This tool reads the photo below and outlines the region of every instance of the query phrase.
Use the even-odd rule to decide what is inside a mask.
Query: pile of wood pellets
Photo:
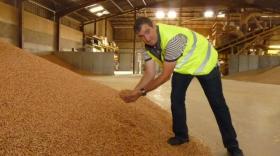
[[[212,156],[210,149],[199,140],[192,137],[190,143],[174,147],[167,144],[167,139],[173,135],[171,129],[171,114],[165,111],[145,98],[140,98],[137,102],[129,104],[123,102],[119,97],[117,91],[91,80],[85,78],[65,68],[59,66],[9,44],[0,41],[0,155],[77,155],[106,156]]]

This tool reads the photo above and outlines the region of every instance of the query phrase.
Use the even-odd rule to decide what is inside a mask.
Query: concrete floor
[[[234,125],[237,132],[240,145],[246,156],[278,156],[280,152],[280,85],[275,85],[245,82],[230,80],[223,80],[224,94],[230,109]],[[193,79],[187,93],[187,110],[188,114],[187,118],[190,131],[190,135],[197,137],[204,141],[212,150],[215,156],[227,156],[226,152],[223,147],[222,142],[214,116],[211,111],[208,103],[199,83],[196,79]],[[140,79],[140,76],[134,76],[85,76],[88,78],[94,80],[118,90],[123,89],[132,89]],[[169,112],[170,112],[170,99],[169,99],[171,87],[169,81],[157,89],[149,93],[147,97]]]

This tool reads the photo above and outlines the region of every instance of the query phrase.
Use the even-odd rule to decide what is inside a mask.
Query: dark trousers
[[[220,130],[222,137],[224,146],[227,148],[232,147],[238,147],[238,142],[236,138],[236,133],[232,124],[230,113],[223,95],[221,79],[219,68],[215,67],[208,75],[196,76],[198,79],[202,87],[214,114]],[[172,115],[173,119],[173,131],[175,136],[183,138],[188,138],[188,128],[186,122],[186,116],[185,101],[186,91],[193,77],[192,75],[187,75],[181,74],[174,72],[172,78],[171,104]]]

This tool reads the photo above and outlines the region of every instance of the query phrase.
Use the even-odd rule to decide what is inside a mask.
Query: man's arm
[[[148,83],[154,79],[156,74],[155,63],[152,59],[145,62],[145,70],[144,74],[141,79],[135,87],[134,91],[135,90],[140,90],[140,89],[145,87]]]
[[[176,62],[165,62],[163,66],[163,70],[162,74],[161,74],[156,78],[148,82],[149,81],[144,81],[149,83],[146,84],[148,85],[143,86],[146,91],[147,92],[153,90],[168,80],[169,80],[172,74],[176,64]],[[133,90],[124,90],[120,92],[120,96],[124,101],[128,103],[136,101],[141,95],[141,91],[137,89]],[[142,86],[143,83],[139,85],[139,87]]]
[[[140,89],[143,88],[155,78],[156,72],[155,67],[155,63],[152,59],[145,62],[145,70],[144,74],[141,79],[136,86],[134,90],[121,90],[119,94],[122,99],[126,102],[132,102],[136,100],[141,96],[141,92]]]
[[[146,91],[147,92],[155,89],[164,83],[169,80],[173,72],[176,65],[176,61],[172,62],[166,62],[168,61],[164,62],[163,67],[163,72],[155,79],[154,79],[151,81],[145,86],[144,87]]]
[[[166,49],[165,60],[164,64],[163,65],[163,71],[158,77],[154,79],[155,74],[151,74],[154,76],[149,76],[147,75],[151,75],[147,73],[146,72],[134,90],[127,90],[123,91],[120,93],[120,97],[126,102],[132,102],[137,100],[141,95],[142,91],[139,90],[143,88],[144,88],[146,92],[150,91],[155,89],[170,79],[176,65],[176,63],[179,57],[181,57],[184,51],[187,41],[187,37],[182,34],[177,34],[173,39],[169,41]],[[150,68],[148,68],[152,66],[148,66],[147,68],[147,72],[148,72]],[[153,67],[154,73],[155,73],[155,67]]]
[[[181,57],[183,53],[187,42],[187,38],[186,36],[182,34],[178,34],[169,41],[167,47],[166,46],[165,62],[163,66],[163,70],[162,74],[155,79],[149,83],[144,87],[146,91],[149,91],[153,90],[168,80],[169,80],[173,72],[176,65],[176,61],[177,61],[179,57]]]

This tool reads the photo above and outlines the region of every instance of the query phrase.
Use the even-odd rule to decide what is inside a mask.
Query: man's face
[[[137,33],[138,37],[140,37],[144,43],[148,45],[153,46],[157,43],[157,32],[156,27],[154,24],[152,27],[147,24],[144,24],[141,26],[141,30]]]

